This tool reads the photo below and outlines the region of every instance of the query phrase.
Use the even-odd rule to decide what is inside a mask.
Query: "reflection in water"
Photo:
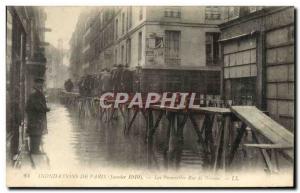
[[[67,108],[60,104],[55,104],[50,104],[51,111],[47,116],[49,133],[45,136],[44,143],[44,149],[47,153],[50,160],[50,164],[51,168],[62,168],[83,167],[90,168],[94,167],[101,168],[111,167],[132,168],[148,168],[147,155],[147,146],[144,139],[145,127],[141,124],[136,123],[130,135],[124,137],[123,130],[123,125],[120,121],[114,121],[110,124],[101,122],[94,118],[80,118],[76,110]],[[164,148],[164,134],[163,130],[156,133],[153,152],[154,156],[154,168],[163,169],[163,157],[162,153]],[[190,150],[184,150],[181,165],[181,169],[196,169],[201,170],[201,166],[202,162],[199,156]]]

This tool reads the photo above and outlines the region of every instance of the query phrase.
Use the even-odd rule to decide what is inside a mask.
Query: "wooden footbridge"
[[[129,135],[131,131],[133,124],[137,119],[138,114],[141,114],[146,125],[145,139],[148,149],[148,163],[150,166],[155,163],[155,158],[153,152],[153,147],[154,135],[162,121],[164,116],[168,123],[166,129],[167,136],[165,137],[167,146],[164,152],[164,162],[166,168],[177,168],[180,166],[181,156],[184,140],[183,133],[183,129],[192,129],[198,139],[195,143],[204,151],[204,167],[216,171],[220,170],[225,171],[231,169],[239,148],[253,148],[259,151],[262,157],[268,172],[275,173],[279,171],[279,156],[293,164],[294,160],[294,134],[273,120],[263,112],[253,106],[204,107],[186,108],[163,106],[157,104],[153,105],[146,109],[133,106],[133,108],[128,108],[128,103],[122,103],[116,108],[101,108],[99,98],[91,97],[82,98],[77,93],[62,93],[61,98],[63,103],[78,108],[80,116],[93,116],[108,124],[114,121],[114,116],[118,111],[124,124],[123,129],[125,135]],[[244,143],[244,137],[251,132],[252,143]],[[108,104],[115,104],[114,99],[102,101]],[[193,128],[188,128],[186,124],[189,119]],[[203,118],[202,124],[200,126],[198,119]]]

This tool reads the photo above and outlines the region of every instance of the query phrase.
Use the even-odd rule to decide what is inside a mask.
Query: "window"
[[[206,7],[205,8],[205,19],[210,20],[217,20],[221,19],[221,15],[219,7],[215,6],[208,6]]]
[[[142,32],[139,32],[138,43],[138,61],[140,61],[142,57]]]
[[[250,13],[258,11],[262,9],[262,7],[260,6],[253,6],[249,7],[250,9]]]
[[[203,81],[206,81],[207,86],[206,87],[206,91],[208,95],[219,95],[220,93],[220,81],[221,83],[220,77],[221,79],[220,74],[220,72],[216,71],[211,71],[211,72],[203,74],[203,77],[204,75],[206,80]]]
[[[219,47],[218,43],[219,37],[219,33],[206,33],[206,65],[217,65],[219,60]]]
[[[124,45],[122,45],[121,48],[121,63],[124,64]]]
[[[247,6],[241,6],[239,10],[239,17],[241,17],[249,14],[250,12],[250,8]]]
[[[103,13],[100,13],[99,18],[99,26],[101,30],[103,26]]]
[[[168,7],[167,9],[166,7],[164,13],[165,17],[177,18],[181,18],[181,12],[180,7]]]
[[[122,34],[124,34],[125,30],[125,13],[122,13]]]
[[[117,63],[118,61],[117,60],[118,56],[118,52],[116,47],[115,52],[115,64],[119,64]]]
[[[228,19],[230,20],[235,18],[239,16],[239,7],[229,7],[228,10]]]
[[[101,34],[99,40],[100,47],[100,51],[101,53],[104,47],[103,37],[105,33],[105,30],[104,33]]]
[[[118,39],[118,19],[116,19],[116,24],[115,28],[117,29],[115,29],[116,35],[116,39]]]
[[[143,7],[140,7],[139,10],[139,20],[142,20],[143,18]]]
[[[256,77],[248,77],[246,78],[240,78],[230,79],[231,83],[231,98],[233,101],[233,105],[253,105],[255,104],[256,86]]]
[[[109,24],[108,28],[105,29],[106,36],[104,36],[108,39],[107,44],[107,45],[111,45],[109,44],[113,43],[114,37],[114,24],[112,23],[110,24]]]
[[[127,45],[127,50],[126,48],[127,52],[127,57],[126,60],[127,58],[126,65],[130,65],[131,59],[131,39],[127,39],[127,43],[126,41]]]
[[[170,65],[180,65],[180,31],[166,31],[165,34],[165,64]]]
[[[128,15],[127,19],[128,21],[127,25],[128,29],[130,29],[132,25],[132,9],[131,5],[128,9]]]

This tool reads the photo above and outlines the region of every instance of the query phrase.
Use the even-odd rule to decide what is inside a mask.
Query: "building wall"
[[[289,9],[272,16],[268,17],[268,21],[278,21],[278,26],[272,26],[271,22],[267,27],[271,26],[266,32],[265,36],[266,40],[265,44],[266,52],[266,95],[267,109],[274,118],[279,121],[288,128],[293,130],[295,126],[294,123],[294,115],[295,85],[294,68],[295,64],[294,57],[295,59],[294,52],[295,47],[294,40],[294,24],[293,15],[294,11],[293,9]],[[282,20],[280,18],[284,15],[289,15],[290,20],[285,21],[281,24]],[[286,24],[283,26],[281,25]]]
[[[97,30],[93,30],[96,22],[103,19],[103,15],[107,12],[109,8],[100,9],[94,8],[98,14],[93,11],[87,13],[87,19],[85,19],[85,28],[81,34],[76,37],[84,39],[83,48],[87,50],[82,52],[83,62],[81,62],[82,69],[87,73],[98,73],[100,69],[107,68],[111,69],[115,65],[122,64],[136,70],[138,66],[143,68],[151,68],[154,70],[143,70],[142,74],[144,81],[141,83],[142,89],[149,88],[153,88],[153,90],[169,89],[174,90],[191,90],[197,81],[202,81],[201,77],[205,78],[205,84],[197,86],[203,87],[201,92],[206,94],[211,93],[219,94],[219,82],[217,83],[210,79],[220,80],[220,70],[218,61],[214,66],[207,65],[206,50],[206,32],[220,32],[217,24],[221,22],[223,18],[219,9],[213,8],[218,13],[212,12],[207,12],[212,8],[202,7],[150,7],[146,6],[142,7],[137,6],[135,7],[113,7],[112,18],[107,25],[101,27]],[[180,57],[175,57],[175,64],[172,59],[166,66],[165,59],[166,31],[180,31],[179,50]],[[103,29],[107,29],[108,24],[113,27],[113,32],[109,35],[113,35],[113,39],[109,45],[100,49],[97,53],[97,41],[102,43],[109,38],[100,39],[96,38],[103,35]],[[207,90],[207,86],[211,83],[217,88],[213,91]],[[190,79],[189,77],[195,69],[198,75]],[[180,77],[185,79],[184,83],[178,83]],[[162,42],[159,47],[156,47],[156,38],[158,43]],[[128,45],[129,40],[131,45],[130,51]],[[158,86],[152,85],[155,80]],[[140,43],[139,40],[140,33],[142,34]],[[202,75],[205,71],[207,78]],[[152,79],[157,76],[161,78]],[[153,48],[153,42],[155,42],[155,46]],[[183,73],[178,73],[178,69]],[[122,55],[122,46],[123,48],[123,58]],[[157,75],[153,77],[153,73]],[[180,63],[177,62],[180,58]]]
[[[146,25],[146,35],[148,39],[154,32],[158,36],[165,38],[165,31],[180,31],[180,60],[181,58],[180,65],[182,67],[201,67],[206,66],[206,59],[205,36],[206,32],[219,32],[218,28],[212,27],[201,27],[181,26],[159,25]],[[149,66],[168,66],[163,63],[157,63],[149,62],[144,65]],[[147,50],[147,44],[145,46]]]
[[[135,6],[131,7],[121,6],[123,7],[99,8],[95,8],[88,13],[85,26],[85,30],[81,36],[84,40],[83,53],[83,68],[88,69],[87,72],[96,72],[106,67],[111,68],[116,64],[120,64],[127,65],[134,69],[137,66],[154,66],[164,65],[164,59],[158,61],[153,63],[155,51],[158,55],[165,50],[163,48],[158,52],[149,48],[149,37],[154,34],[164,38],[166,30],[173,30],[181,32],[180,45],[180,66],[185,67],[201,67],[206,66],[205,35],[206,32],[219,32],[216,24],[221,22],[222,18],[216,19],[207,18],[207,11],[206,7],[165,7]],[[103,18],[103,14],[109,9],[113,9],[113,19],[108,22],[114,27],[112,35],[114,35],[113,42],[110,46],[104,48],[98,52],[95,51],[97,42],[105,41],[98,38],[103,32],[103,27],[97,28],[95,23]],[[142,33],[141,49],[139,51],[139,33]],[[127,45],[129,39],[131,42],[131,50],[129,51]],[[122,46],[124,46],[124,54],[122,62]],[[140,52],[142,57],[137,59]],[[170,17],[171,11],[172,9],[172,17]],[[128,53],[131,53],[129,58]]]
[[[137,27],[143,23],[147,18],[147,7],[143,6],[132,6],[132,20],[131,18],[132,24],[130,28],[129,26],[129,31],[136,28]],[[123,8],[123,12],[125,12],[126,8],[127,7]],[[142,17],[139,16],[142,15]],[[127,15],[129,15],[128,13]]]
[[[67,79],[71,77],[70,74],[68,66],[69,59],[68,55],[69,55],[67,50],[63,50],[63,48],[57,48],[50,44],[46,49],[45,53],[47,60],[46,80],[45,85],[47,89],[60,88],[64,88],[64,83]]]
[[[124,53],[127,53],[126,46],[126,40],[131,38],[131,60],[129,65],[130,67],[141,66],[159,66],[164,65],[163,60],[153,62],[155,57],[153,53],[156,50],[149,48],[149,43],[148,41],[153,34],[164,38],[166,30],[180,31],[180,60],[181,58],[180,66],[197,67],[206,66],[205,47],[205,32],[220,32],[215,24],[211,25],[206,23],[210,23],[205,20],[205,7],[177,7],[180,11],[180,18],[165,17],[165,12],[168,7],[132,7],[132,26],[128,28],[125,27],[124,34],[122,29],[123,13],[126,22],[129,15],[128,7],[123,7],[116,12],[115,21],[115,25],[118,20],[118,26],[115,26],[115,30],[116,37],[118,37],[115,42],[114,53],[114,63],[126,65],[124,64],[127,62],[121,61],[121,48],[123,44],[125,50]],[[142,55],[141,60],[138,60],[138,40],[140,31],[142,34],[142,46],[141,51]],[[142,20],[140,17],[140,9],[142,9]]]
[[[40,7],[8,6],[6,11],[7,17],[7,46],[6,67],[6,125],[7,137],[11,137],[6,142],[11,145],[6,151],[10,153],[7,158],[10,159],[19,152],[20,145],[24,144],[25,124],[25,105],[27,98],[31,91],[33,79],[37,76],[44,76],[46,61],[44,54],[44,48],[42,44],[44,40],[44,26],[46,17],[44,12]]]
[[[257,74],[256,73],[255,80],[256,88],[255,95],[256,99],[255,103],[260,109],[267,110],[271,117],[289,129],[294,131],[294,83],[294,47],[294,7],[279,7],[275,8],[268,8],[236,19],[221,25],[221,40],[229,40],[222,43],[223,47],[224,79],[224,94],[230,97],[231,87],[234,80],[229,78],[226,69],[226,65],[231,64],[231,69],[233,64],[229,62],[225,52],[236,45],[241,46],[241,42],[245,42],[245,38],[234,38],[242,35],[248,34],[247,38],[255,39],[256,49],[255,54]],[[239,69],[239,74],[252,74],[249,72],[251,68],[247,69]],[[236,60],[244,60],[246,55],[237,56]],[[256,31],[256,36],[252,33]],[[229,81],[226,81],[227,77]]]
[[[130,36],[131,42],[131,58],[130,65],[128,65],[132,68],[138,66],[144,66],[145,64],[145,52],[146,32],[146,28],[145,26],[141,28],[140,28]],[[139,61],[138,57],[139,47],[138,48],[139,40],[139,33],[142,33],[141,50],[141,58]]]
[[[233,105],[259,105],[259,99],[257,99],[256,90],[259,81],[257,71],[258,67],[257,66],[257,35],[252,36],[244,37],[234,41],[224,42],[223,45],[223,58],[224,64],[223,68],[224,82],[226,90],[225,95],[226,99],[233,100]]]
[[[144,25],[143,25],[146,18],[146,11],[145,7],[132,6],[134,7],[122,7],[117,10],[114,20],[115,28],[114,27],[115,38],[113,56],[114,60],[114,64],[121,64],[126,65],[126,57],[128,50],[126,46],[126,42],[129,38],[131,41],[131,57],[130,62],[127,66],[134,67],[138,65],[143,65],[145,62],[144,56],[145,48],[144,49],[145,41],[145,33],[146,33]],[[138,57],[138,46],[139,32],[143,33],[142,34],[142,58],[139,62]],[[121,61],[122,58],[121,53],[121,49],[124,45],[124,54],[123,61]],[[132,12],[130,21],[130,12],[130,8]],[[139,16],[141,12],[142,17]],[[118,27],[116,24],[118,20]],[[122,29],[124,24],[124,30]],[[123,13],[124,15],[124,21],[123,18]]]
[[[190,23],[198,24],[201,23],[205,23],[205,7],[203,6],[175,6],[149,6],[148,8],[147,6],[146,16],[146,20],[149,21],[157,21],[162,23],[167,22],[171,22]],[[181,14],[180,18],[176,17],[166,17],[164,12],[168,9],[173,9],[171,8],[175,9],[177,8],[180,10]]]

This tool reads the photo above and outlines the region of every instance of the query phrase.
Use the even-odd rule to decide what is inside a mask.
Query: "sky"
[[[57,44],[59,38],[63,39],[63,45],[64,49],[69,49],[69,41],[75,28],[79,14],[80,14],[84,7],[58,6],[52,6],[48,7],[44,7],[44,9],[47,15],[46,26],[46,27],[51,29],[53,31],[49,32],[46,32],[45,37],[46,42],[50,43],[51,44],[56,47],[57,47],[58,42]]]

